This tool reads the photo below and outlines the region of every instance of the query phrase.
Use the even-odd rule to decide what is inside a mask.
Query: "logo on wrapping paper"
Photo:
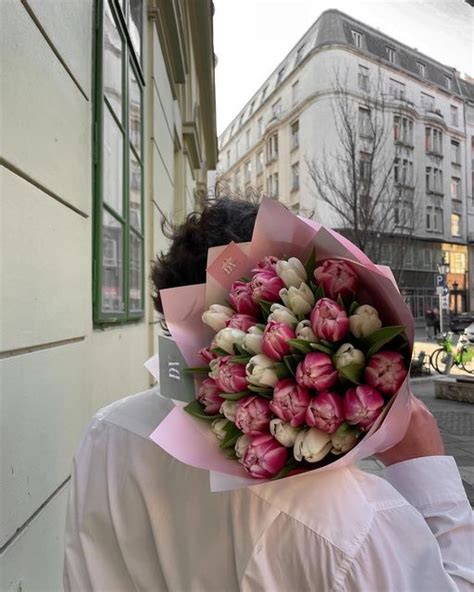
[[[210,275],[224,287],[229,287],[232,282],[240,278],[246,272],[247,256],[237,244],[233,242],[231,242],[210,265],[207,270]]]
[[[168,359],[168,377],[173,380],[180,381],[181,379],[180,363],[172,360]]]

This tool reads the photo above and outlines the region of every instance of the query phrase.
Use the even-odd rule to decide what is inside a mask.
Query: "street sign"
[[[444,294],[444,287],[442,286],[437,286],[436,289],[436,294],[439,296],[443,296]]]
[[[443,289],[443,296],[445,296],[449,295],[449,289],[447,285],[445,285]]]
[[[437,287],[441,287],[445,285],[445,276],[442,274],[436,274],[435,277],[435,286]]]
[[[441,306],[442,310],[449,310],[449,294],[448,294],[441,296]]]

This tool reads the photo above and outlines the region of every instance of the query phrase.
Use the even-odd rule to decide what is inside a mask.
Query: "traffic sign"
[[[446,284],[443,288],[443,296],[447,296],[449,293],[449,289],[447,285]]]
[[[449,294],[445,295],[443,295],[441,299],[441,309],[444,310],[449,310]]]
[[[445,288],[442,286],[437,286],[436,289],[436,294],[439,296],[443,296]]]
[[[436,274],[435,279],[435,286],[437,287],[441,287],[445,285],[445,276],[442,274]]]

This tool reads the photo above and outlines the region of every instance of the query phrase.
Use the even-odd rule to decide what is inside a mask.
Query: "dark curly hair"
[[[162,304],[159,291],[163,289],[194,284],[204,283],[206,278],[207,253],[209,248],[226,244],[232,241],[237,242],[245,242],[251,240],[258,208],[257,204],[231,197],[222,197],[208,201],[202,211],[189,214],[182,225],[174,225],[164,218],[162,225],[164,235],[172,241],[169,251],[165,253],[161,252],[152,266],[151,277],[155,292],[153,296],[155,308],[159,313],[163,313]]]

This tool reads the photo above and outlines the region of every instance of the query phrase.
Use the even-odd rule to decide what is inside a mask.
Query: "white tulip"
[[[245,332],[238,329],[232,328],[226,328],[222,329],[215,335],[214,342],[217,347],[224,350],[229,354],[234,354],[234,344],[241,345],[246,335]]]
[[[216,332],[217,332],[224,328],[226,324],[236,312],[233,309],[229,307],[217,304],[212,304],[209,309],[202,314],[202,321],[209,326]]]
[[[208,375],[211,379],[215,380],[219,377],[218,376],[219,358],[213,358],[209,363],[210,370],[208,374]]]
[[[235,447],[235,452],[237,456],[239,459],[243,457],[251,441],[251,439],[248,435],[244,434],[244,435],[240,436],[236,442]]]
[[[218,440],[221,441],[225,438],[226,434],[226,430],[225,429],[228,423],[229,423],[227,419],[216,419],[212,421],[211,426],[211,430],[215,435]]]
[[[289,422],[285,422],[278,418],[272,419],[269,426],[270,432],[279,443],[286,447],[292,447],[295,443],[298,434],[300,430],[292,426],[291,426]]]
[[[349,343],[346,343],[339,347],[339,348],[334,355],[333,360],[335,367],[339,370],[353,363],[364,365],[365,359],[363,352],[357,349],[355,349],[353,345]]]
[[[318,338],[314,333],[312,329],[311,324],[309,320],[304,320],[299,322],[295,329],[296,339],[303,339],[312,342],[318,342]]]
[[[283,323],[293,326],[297,324],[298,320],[294,313],[288,308],[280,304],[275,303],[270,306],[270,314],[268,317],[267,321],[271,321]]]
[[[332,442],[329,434],[314,427],[309,429],[300,431],[296,439],[293,450],[294,456],[297,461],[305,460],[310,463],[317,462],[321,460],[328,454],[332,447]]]
[[[234,423],[235,423],[235,417],[237,405],[237,401],[235,401],[225,400],[222,404],[220,408],[220,414],[224,415],[228,420]]]
[[[280,260],[276,263],[276,270],[277,274],[283,281],[287,287],[293,286],[297,288],[307,279],[307,274],[305,269],[300,260],[292,256],[288,261]]]
[[[331,435],[332,447],[331,453],[338,455],[347,452],[354,447],[357,443],[358,438],[357,437],[360,432],[357,428],[343,422],[336,431]]]
[[[292,286],[288,288],[284,288],[280,290],[279,295],[285,305],[297,315],[307,315],[312,309],[315,302],[315,298],[311,289],[306,283],[302,282],[298,288]]]
[[[275,370],[275,362],[263,354],[259,354],[252,357],[246,366],[246,371],[247,381],[257,386],[263,386],[274,387],[278,380],[277,374]]]
[[[369,335],[382,327],[382,323],[375,308],[369,305],[362,305],[356,309],[354,314],[349,317],[350,329],[354,336],[358,338],[365,337]]]
[[[242,346],[244,350],[251,354],[258,354],[262,353],[262,348],[261,346],[263,338],[263,330],[255,326],[249,327],[249,329],[242,342]]]

